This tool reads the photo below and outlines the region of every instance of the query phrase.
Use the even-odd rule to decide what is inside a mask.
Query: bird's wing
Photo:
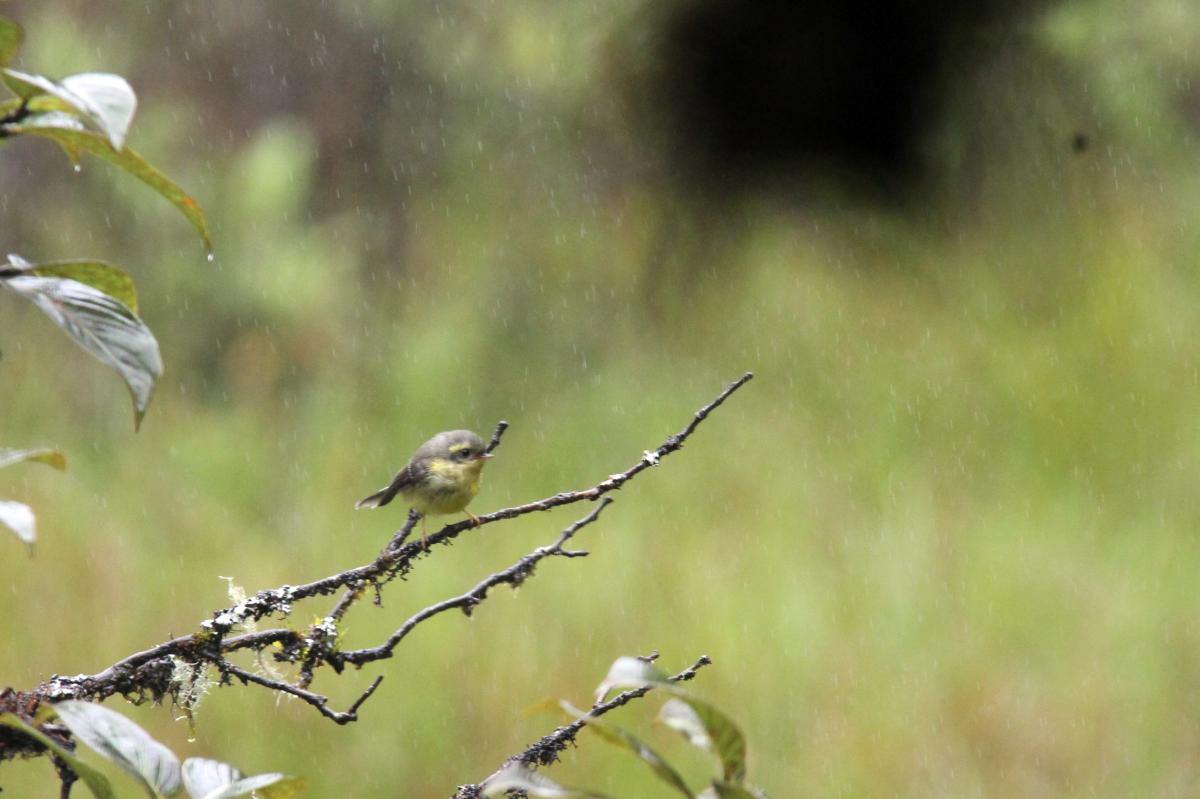
[[[413,487],[422,481],[426,475],[427,467],[423,467],[415,462],[410,462],[402,469],[397,473],[388,487],[396,493],[401,492]]]
[[[356,509],[381,507],[391,502],[396,495],[418,484],[424,477],[425,470],[410,461],[396,476],[388,486],[368,496],[356,503]]]

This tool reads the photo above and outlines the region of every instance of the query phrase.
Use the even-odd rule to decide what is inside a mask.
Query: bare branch
[[[547,557],[556,555],[574,557],[587,554],[579,551],[564,550],[563,545],[581,528],[595,521],[612,500],[606,497],[603,502],[584,517],[578,520],[563,531],[555,543],[533,551],[505,570],[488,576],[468,592],[427,607],[411,617],[384,642],[376,647],[347,651],[331,655],[339,664],[348,663],[360,666],[369,662],[390,657],[394,649],[407,634],[419,624],[436,615],[455,608],[461,609],[465,615],[470,616],[476,606],[486,598],[490,589],[498,585],[507,584],[517,587],[533,574],[536,563]]]
[[[420,520],[421,516],[415,509],[410,509],[404,526],[394,534],[392,539],[384,551],[389,552],[397,550],[404,543],[415,527],[416,523]]]
[[[367,689],[345,713],[332,710],[327,706],[328,698],[324,696],[284,682],[248,671],[221,659],[216,665],[223,675],[230,675],[236,677],[244,683],[252,683],[299,698],[317,709],[323,715],[339,724],[346,724],[357,720],[357,710],[374,692],[383,679],[382,675],[378,676]]]
[[[509,421],[501,420],[498,424],[488,445],[484,451],[490,454],[499,446],[501,438],[509,426]]]

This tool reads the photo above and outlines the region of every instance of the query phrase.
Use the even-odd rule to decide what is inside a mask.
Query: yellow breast
[[[462,511],[478,493],[480,488],[480,478],[483,461],[476,461],[463,464],[443,459],[435,459],[428,464],[428,478],[405,493],[414,508],[425,516],[453,514]]]

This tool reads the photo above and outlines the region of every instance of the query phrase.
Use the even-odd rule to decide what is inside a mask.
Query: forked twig
[[[480,516],[477,523],[465,521],[448,524],[428,537],[429,544],[447,544],[488,524],[583,501],[603,499],[603,503],[562,531],[555,542],[530,552],[509,567],[486,577],[465,593],[435,603],[413,615],[377,646],[348,650],[339,649],[339,623],[354,604],[370,590],[378,602],[383,585],[408,574],[418,562],[432,553],[417,542],[405,541],[418,517],[414,513],[373,561],[312,582],[261,591],[234,606],[214,612],[198,633],[177,637],[128,656],[94,675],[54,676],[29,692],[13,692],[13,697],[24,706],[70,698],[99,701],[118,693],[134,701],[180,695],[175,666],[181,661],[192,666],[214,665],[221,673],[223,684],[235,679],[297,697],[340,725],[356,720],[359,709],[378,687],[378,678],[346,712],[329,709],[326,696],[308,690],[316,669],[327,664],[339,673],[347,664],[356,666],[391,657],[396,647],[413,629],[434,616],[456,608],[468,614],[499,584],[518,585],[534,573],[537,563],[550,556],[573,558],[588,555],[585,550],[566,549],[566,545],[580,529],[595,521],[612,500],[606,496],[679,449],[711,413],[753,377],[748,372],[725,388],[715,399],[698,410],[685,428],[653,450],[648,450],[627,470],[612,474],[589,488],[566,492]],[[274,615],[288,616],[298,601],[331,594],[344,588],[344,592],[326,617],[304,631],[282,628],[234,634],[238,627]],[[242,650],[261,652],[269,646],[276,661],[299,664],[297,683],[291,683],[248,670],[231,662],[227,656]],[[625,692],[592,711],[597,715],[644,694],[648,688]],[[509,424],[499,422],[487,450],[495,450]],[[704,658],[672,679],[689,679],[708,659]],[[566,742],[575,734],[556,732]]]

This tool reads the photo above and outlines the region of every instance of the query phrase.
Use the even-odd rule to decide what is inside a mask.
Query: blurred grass
[[[1156,28],[1136,32],[1147,59],[1106,59],[1122,15],[1117,4],[1064,4],[1034,40],[1094,84],[1093,106],[1081,113],[1032,57],[963,94],[942,131],[944,193],[919,210],[750,200],[700,212],[666,182],[588,171],[595,83],[604,87],[604,30],[620,31],[625,21],[540,3],[504,16],[362,4],[363,24],[415,61],[447,116],[442,130],[416,111],[410,127],[393,125],[402,99],[372,112],[380,141],[433,147],[429,163],[361,148],[331,166],[319,118],[269,106],[240,129],[241,106],[205,105],[195,85],[176,94],[153,82],[152,63],[181,57],[133,47],[127,25],[153,25],[137,2],[86,12],[80,3],[8,4],[31,34],[24,65],[55,74],[104,67],[150,84],[132,142],[201,199],[211,215],[218,260],[209,266],[186,224],[140,186],[91,161],[78,179],[44,142],[6,143],[1,162],[28,171],[37,203],[6,190],[3,244],[29,258],[106,257],[133,270],[168,368],[142,433],[133,436],[124,390],[33,311],[6,297],[0,324],[4,446],[60,445],[73,460],[66,476],[33,466],[4,470],[0,494],[35,505],[42,536],[36,561],[1,539],[0,684],[29,687],[53,673],[89,672],[196,624],[226,602],[224,574],[250,590],[319,577],[371,558],[404,514],[350,512],[354,500],[382,483],[420,441],[439,429],[513,422],[474,509],[484,511],[588,484],[629,465],[745,369],[758,377],[703,426],[686,449],[625,488],[601,522],[580,535],[590,559],[548,563],[513,597],[503,590],[468,619],[447,616],[422,627],[382,666],[316,683],[343,707],[379,672],[387,677],[358,724],[337,729],[306,709],[250,688],[216,690],[201,707],[196,743],[166,708],[123,709],[178,751],[307,776],[312,796],[357,795],[448,796],[560,721],[521,712],[549,693],[583,703],[614,657],[658,648],[673,671],[705,651],[716,660],[695,685],[743,723],[751,746],[750,777],[777,796],[1189,796],[1198,784],[1200,629],[1196,621],[1198,376],[1194,120],[1177,113],[1178,97],[1146,75],[1195,76],[1194,56]],[[377,641],[423,604],[463,590],[553,536],[580,513],[573,509],[488,528],[443,552],[347,621],[351,646]],[[657,789],[642,768],[586,738],[555,777],[632,797]],[[256,24],[256,11],[218,3],[205,12],[165,12],[189,47]],[[13,797],[51,794],[48,764],[4,764],[0,782]],[[698,779],[706,766],[660,730],[643,731]],[[1088,153],[1070,153],[1065,134],[1081,115],[1101,131]],[[301,626],[324,609],[302,607],[290,622]],[[639,725],[655,702],[620,714]],[[1195,38],[1197,14],[1171,28]],[[384,182],[355,185],[356,168]]]

